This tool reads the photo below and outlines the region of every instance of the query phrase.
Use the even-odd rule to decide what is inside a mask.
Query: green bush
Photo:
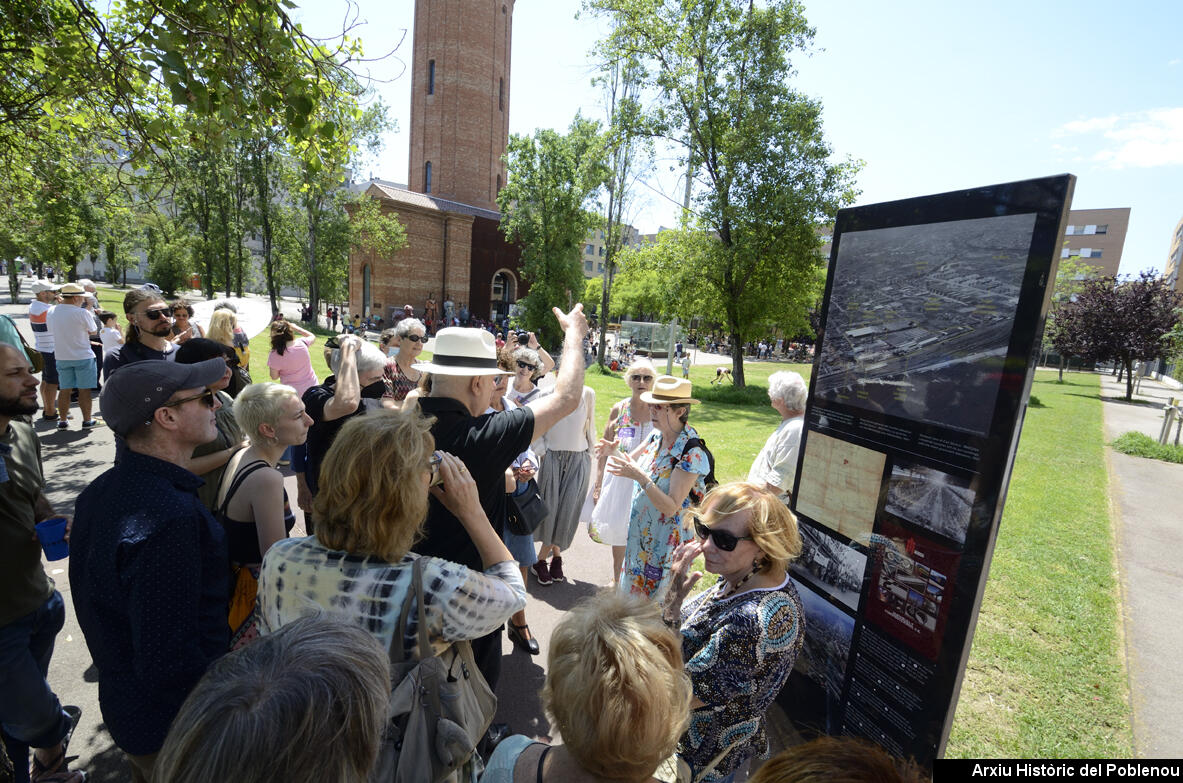
[[[1140,432],[1126,432],[1115,440],[1112,445],[1115,450],[1129,455],[1177,463],[1183,463],[1183,445],[1161,444],[1154,439]]]

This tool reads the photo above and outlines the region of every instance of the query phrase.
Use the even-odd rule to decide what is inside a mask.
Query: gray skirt
[[[591,470],[591,457],[587,451],[547,451],[541,460],[537,476],[540,492],[548,511],[547,516],[534,534],[535,540],[545,545],[555,545],[564,550],[570,547],[580,523],[580,514],[589,486]]]

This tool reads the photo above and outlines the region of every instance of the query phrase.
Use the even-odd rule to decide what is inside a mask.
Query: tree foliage
[[[839,206],[852,200],[855,162],[833,163],[822,129],[820,103],[791,89],[791,54],[810,45],[813,35],[798,3],[786,0],[759,3],[740,0],[586,0],[585,7],[612,20],[614,27],[602,46],[606,61],[635,59],[643,69],[643,81],[653,96],[637,130],[681,146],[684,163],[696,173],[687,228],[714,238],[713,248],[685,260],[696,268],[694,297],[704,308],[700,313],[723,322],[732,339],[734,382],[744,384],[742,345],[770,306],[790,321],[795,311],[803,318],[816,299],[816,271],[823,262],[817,228],[831,218]]]
[[[1093,361],[1116,361],[1124,367],[1127,381],[1126,400],[1133,399],[1133,362],[1156,359],[1164,354],[1163,338],[1179,324],[1183,294],[1170,289],[1166,282],[1148,270],[1131,279],[1106,276],[1084,281],[1074,300],[1063,305],[1058,312],[1053,343],[1059,352]]]
[[[539,129],[531,136],[514,134],[509,141],[506,157],[507,182],[498,195],[498,202],[502,213],[501,228],[508,240],[521,246],[521,277],[530,284],[529,294],[522,301],[522,322],[526,328],[539,334],[544,344],[553,345],[562,337],[550,310],[554,305],[566,309],[583,295],[584,286],[580,263],[581,251],[587,232],[599,222],[594,199],[605,179],[604,142],[598,123],[576,115],[566,135],[550,129]]]
[[[1082,262],[1078,255],[1059,260],[1050,307],[1046,320],[1042,341],[1042,348],[1045,353],[1054,348],[1054,337],[1059,329],[1058,316],[1061,308],[1075,299],[1081,290],[1085,281],[1096,278],[1099,274],[1095,266]],[[1060,353],[1059,379],[1063,381],[1063,372],[1067,363],[1067,355]]]

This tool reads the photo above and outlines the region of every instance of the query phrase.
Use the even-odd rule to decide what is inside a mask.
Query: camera
[[[523,346],[527,346],[529,341],[529,332],[525,330],[517,330],[515,333],[518,343]]]

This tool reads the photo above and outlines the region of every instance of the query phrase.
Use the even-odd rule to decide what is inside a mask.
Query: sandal
[[[81,717],[81,709],[73,705],[64,705],[62,708],[70,720],[70,724],[65,735],[61,741],[61,748],[57,756],[48,764],[43,764],[33,753],[33,764],[30,776],[30,783],[84,783],[86,776],[85,772],[69,770],[66,762],[68,745]]]

